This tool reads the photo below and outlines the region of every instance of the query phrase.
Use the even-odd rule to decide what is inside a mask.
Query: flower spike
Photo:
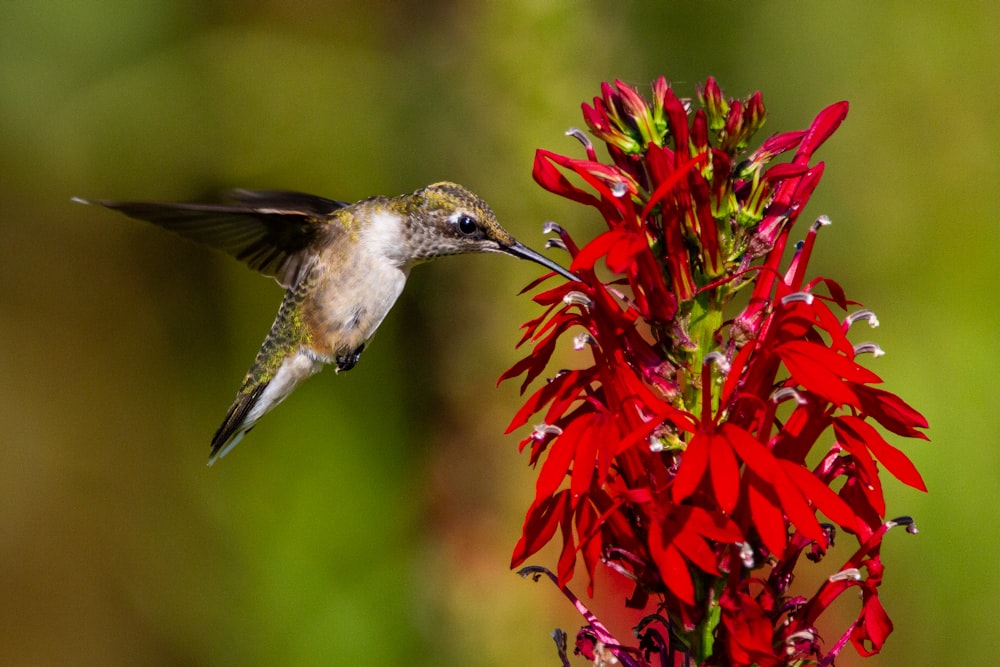
[[[593,141],[577,128],[566,133],[581,143],[583,156],[572,157],[538,149],[532,176],[547,190],[598,211],[608,228],[580,246],[561,225],[545,223],[553,246],[567,249],[578,278],[533,296],[544,312],[524,325],[520,344],[531,348],[500,380],[523,376],[522,391],[546,377],[514,417],[507,432],[537,423],[520,444],[539,473],[511,566],[519,567],[551,541],[561,546],[555,569],[527,568],[521,573],[551,578],[588,623],[576,638],[576,651],[592,659],[635,665],[828,665],[850,644],[863,656],[879,652],[893,626],[878,596],[884,569],[879,551],[884,534],[896,524],[916,532],[908,516],[887,522],[883,481],[890,476],[922,492],[926,484],[908,456],[883,436],[924,439],[925,418],[896,395],[876,386],[883,380],[863,365],[883,353],[875,342],[853,343],[848,337],[855,322],[879,323],[872,310],[857,309],[834,280],[809,276],[809,265],[825,215],[800,232],[795,225],[825,170],[813,157],[847,117],[848,103],[830,104],[803,130],[779,133],[750,148],[768,116],[760,92],[741,99],[727,97],[711,77],[688,102],[661,76],[652,85],[650,99],[622,80],[604,84],[582,114],[591,136],[604,143],[611,160],[599,160]],[[636,629],[639,647],[624,647],[567,586],[583,576],[592,595],[597,568],[602,566],[633,589],[626,606],[647,610]],[[861,595],[858,617],[833,645],[825,646],[816,620],[847,590]],[[853,553],[810,597],[790,591],[799,562],[823,563],[853,538]],[[575,370],[547,371],[558,344],[577,349]]]

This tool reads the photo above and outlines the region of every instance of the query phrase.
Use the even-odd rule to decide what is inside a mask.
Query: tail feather
[[[223,421],[212,438],[210,458],[208,463],[209,467],[218,459],[222,458],[234,447],[238,444],[245,434],[251,430],[256,423],[257,419],[249,420],[248,417],[253,408],[257,405],[268,383],[263,382],[253,387],[248,393],[241,391],[236,400],[229,409]]]
[[[321,370],[325,362],[305,347],[300,347],[283,358],[272,375],[262,371],[261,359],[252,367],[234,402],[212,440],[209,466],[225,455],[253,428],[259,419],[287,397],[302,381]]]

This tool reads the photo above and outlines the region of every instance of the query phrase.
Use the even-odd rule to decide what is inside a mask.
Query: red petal
[[[702,537],[693,531],[680,531],[671,542],[678,549],[689,562],[708,574],[716,576],[721,576],[716,564],[717,557]]]
[[[536,502],[554,493],[568,473],[578,444],[579,424],[584,420],[578,419],[571,423],[561,435],[557,436],[550,446],[548,453],[536,480]]]
[[[512,558],[511,567],[516,567],[544,546],[553,536],[556,528],[568,508],[567,506],[568,494],[564,491],[553,497],[547,498],[532,505],[526,516],[521,538],[515,548]]]
[[[927,491],[926,486],[917,468],[903,452],[886,441],[875,428],[860,418],[852,416],[844,416],[835,420],[842,425],[848,425],[863,441],[872,454],[883,464],[890,473],[905,484],[922,491]]]
[[[833,134],[846,117],[849,109],[849,104],[845,100],[831,105],[821,111],[816,117],[808,129],[804,138],[797,151],[794,161],[800,163],[807,162],[815,151]]]
[[[859,622],[853,629],[851,633],[851,641],[860,655],[867,657],[879,653],[889,635],[893,630],[893,625],[876,592],[872,591],[866,597]]]
[[[788,341],[778,346],[775,351],[780,357],[796,383],[824,398],[838,405],[856,405],[858,400],[851,388],[843,382],[845,376],[866,378],[862,382],[879,381],[878,377],[823,345],[806,341]]]
[[[679,503],[691,495],[699,485],[705,473],[709,460],[710,437],[703,432],[697,432],[688,444],[680,463],[677,474],[673,481],[671,491],[674,502]]]
[[[571,480],[571,502],[574,507],[589,489],[593,478],[598,449],[602,443],[603,430],[595,423],[599,421],[598,415],[592,413],[588,418],[577,419],[574,423],[581,423],[581,432],[578,437],[573,458]],[[559,438],[564,438],[568,434],[564,432]],[[607,446],[612,446],[612,443],[603,443]]]
[[[833,522],[852,532],[858,532],[857,524],[859,520],[848,504],[809,470],[792,462],[782,461],[781,465],[788,476],[801,490],[804,496],[808,499]]]
[[[730,544],[743,540],[744,536],[737,525],[727,517],[718,512],[706,510],[695,506],[684,506],[697,530],[702,536],[715,541]]]
[[[600,208],[602,202],[598,198],[574,186],[551,161],[556,157],[561,157],[553,153],[539,149],[536,153],[532,175],[541,186],[549,191],[577,202]]]
[[[778,506],[778,501],[772,490],[753,472],[749,471],[745,474],[744,478],[747,483],[747,493],[752,521],[765,547],[773,554],[780,557],[786,548],[788,530],[783,513]]]
[[[731,513],[736,505],[739,496],[740,480],[738,463],[732,449],[726,439],[720,435],[711,436],[710,445],[710,467],[713,489],[720,508],[727,513]]]
[[[858,472],[857,481],[862,487],[872,507],[881,519],[885,514],[885,504],[877,466],[869,451],[864,437],[855,430],[852,422],[839,419],[834,419],[834,430],[838,441],[854,458]]]
[[[898,435],[927,439],[926,435],[915,429],[920,428],[928,428],[928,423],[924,417],[900,398],[894,394],[877,388],[865,386],[857,386],[854,390],[861,402],[861,407],[864,412],[874,418],[883,426],[890,431]]]
[[[636,255],[649,248],[648,243],[640,234],[629,232],[621,232],[618,241],[609,249],[606,259],[607,268],[615,273],[624,273],[636,264]]]
[[[574,571],[576,559],[576,551],[575,542],[573,536],[571,511],[567,509],[561,519],[561,529],[563,544],[557,566],[558,582],[559,586],[565,586],[572,577]]]
[[[574,398],[579,392],[582,386],[586,381],[583,371],[575,370],[560,374],[544,385],[531,395],[522,407],[515,415],[505,431],[508,434],[526,424],[529,419],[545,405],[557,397],[564,395]]]
[[[584,246],[572,261],[570,270],[577,271],[592,269],[598,259],[606,255],[614,244],[618,242],[622,232],[612,230],[600,234]]]
[[[670,544],[665,544],[659,522],[653,520],[650,525],[648,536],[650,552],[665,585],[678,599],[688,604],[694,604],[694,587],[685,560],[677,549]]]

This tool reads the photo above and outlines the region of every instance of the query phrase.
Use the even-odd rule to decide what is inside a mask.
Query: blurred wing
[[[347,203],[295,192],[238,190],[231,193],[233,205],[96,201],[103,206],[121,212],[130,217],[150,222],[194,241],[225,251],[251,268],[274,278],[286,289],[295,284],[310,261],[315,242],[337,232],[340,227],[329,225],[332,213],[347,206]]]

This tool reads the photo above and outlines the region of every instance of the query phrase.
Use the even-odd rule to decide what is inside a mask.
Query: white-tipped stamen
[[[628,192],[628,188],[627,184],[623,181],[616,181],[611,184],[611,189],[612,195],[618,198],[624,197]]]
[[[565,251],[568,250],[565,244],[561,238],[555,238],[546,240],[545,248],[548,249],[557,248]]]
[[[794,399],[798,405],[804,405],[808,404],[808,400],[796,389],[793,387],[782,387],[772,392],[768,399],[773,403],[777,404],[785,400]]]
[[[782,305],[788,305],[795,302],[802,302],[811,305],[814,299],[814,295],[810,293],[800,291],[787,295],[781,299]]]
[[[835,582],[848,580],[853,581],[862,581],[861,571],[857,568],[847,568],[828,577],[828,581],[832,583]]]
[[[572,127],[565,132],[565,136],[573,137],[586,147],[588,150],[592,148],[592,143],[585,133],[578,128]]]
[[[799,641],[803,641],[814,644],[817,638],[817,633],[813,630],[808,629],[796,632],[789,635],[785,638],[786,650],[786,654],[790,655],[797,651],[795,646]]]
[[[877,343],[871,342],[863,342],[854,346],[854,351],[856,355],[859,354],[870,353],[876,358],[886,355],[884,351]]]
[[[875,328],[879,326],[879,321],[874,311],[867,309],[861,309],[847,316],[844,321],[848,328],[849,328],[859,321],[864,320],[868,322],[870,328]]]
[[[573,305],[581,306],[587,310],[591,309],[593,305],[593,301],[585,293],[575,290],[567,292],[563,299],[564,304],[568,306]]]
[[[553,233],[558,234],[562,234],[563,228],[557,223],[553,221],[547,221],[543,223],[543,234],[549,234]]]
[[[542,423],[535,426],[532,433],[532,438],[537,441],[543,441],[548,437],[561,435],[563,431],[560,427],[553,425]]]
[[[743,565],[748,569],[753,567],[754,563],[754,556],[753,549],[749,543],[743,542],[737,542],[736,544],[739,548],[739,556]]]
[[[594,346],[598,345],[596,340],[589,332],[584,332],[574,336],[573,345],[574,350],[579,351],[589,345]]]
[[[813,230],[818,231],[822,227],[827,226],[831,226],[832,222],[829,217],[825,215],[821,215],[815,220],[811,226]]]
[[[888,531],[889,530],[903,524],[906,528],[906,532],[910,534],[919,534],[919,530],[917,528],[914,519],[910,516],[901,516],[894,519],[886,521],[884,525]]]
[[[718,351],[714,351],[709,353],[704,357],[703,364],[707,364],[714,363],[718,369],[722,374],[728,374],[731,367],[724,354]]]

